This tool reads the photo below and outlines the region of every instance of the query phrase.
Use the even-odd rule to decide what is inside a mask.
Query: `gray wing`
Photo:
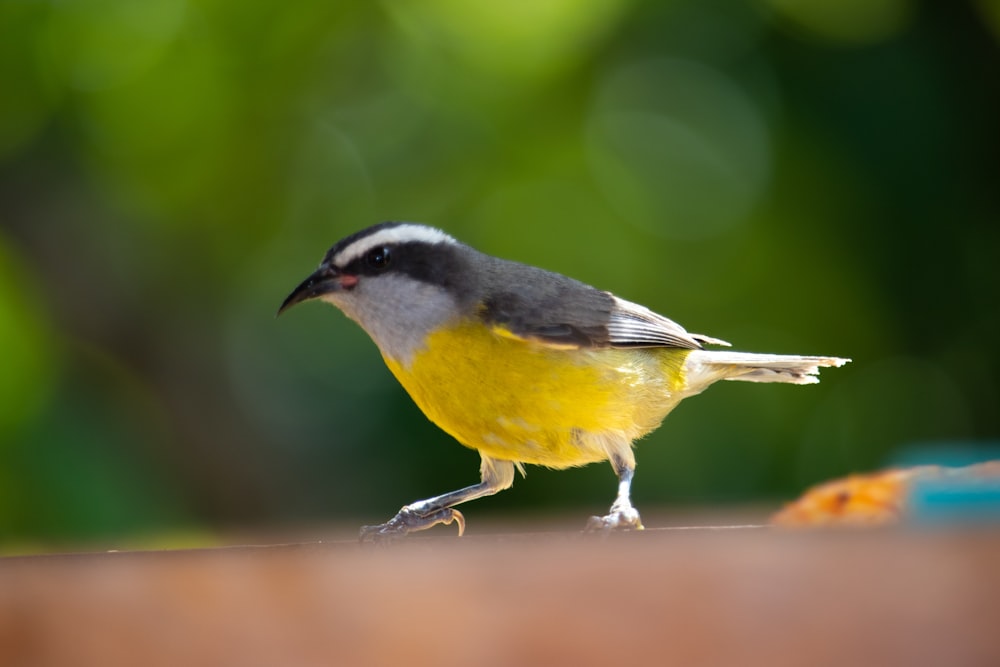
[[[503,271],[505,285],[494,283],[486,292],[491,295],[479,304],[479,312],[485,323],[501,335],[532,341],[556,348],[662,347],[700,349],[703,343],[729,346],[726,342],[699,334],[691,334],[678,324],[644,307],[561,275],[515,263],[507,263]],[[516,291],[510,290],[511,279],[522,287]]]
[[[607,294],[581,284],[548,282],[543,289],[534,284],[530,297],[520,292],[502,291],[494,292],[480,304],[479,311],[484,322],[498,333],[505,336],[532,341],[556,348],[593,348],[611,346],[607,326],[613,307],[613,297]]]

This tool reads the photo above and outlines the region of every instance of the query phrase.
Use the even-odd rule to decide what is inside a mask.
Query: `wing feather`
[[[676,347],[690,349],[699,349],[704,344],[730,346],[727,342],[701,334],[691,333],[685,330],[681,325],[638,304],[614,297],[615,305],[610,315],[607,325],[609,343],[615,347]]]
[[[557,349],[625,347],[666,347],[698,349],[704,344],[730,345],[724,341],[700,334],[689,333],[681,325],[646,308],[562,275],[521,264],[483,256],[486,279],[481,291],[491,295],[477,305],[480,316],[498,335],[533,342]],[[530,289],[511,290],[511,284],[530,286]]]

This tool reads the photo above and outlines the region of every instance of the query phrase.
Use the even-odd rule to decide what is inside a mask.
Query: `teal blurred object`
[[[939,478],[916,479],[910,487],[908,501],[911,521],[918,525],[933,526],[975,525],[988,524],[1000,525],[1000,477],[986,478],[971,477],[956,471]]]
[[[935,465],[928,474],[917,474],[908,488],[907,498],[908,516],[911,523],[922,526],[942,526],[1000,524],[1000,443],[947,442],[909,446],[895,458],[903,466]]]

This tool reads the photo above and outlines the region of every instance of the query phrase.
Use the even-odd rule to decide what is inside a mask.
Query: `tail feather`
[[[686,361],[687,376],[689,385],[698,390],[717,380],[732,380],[754,382],[776,382],[796,384],[812,384],[820,382],[817,376],[821,367],[839,367],[851,361],[850,359],[834,357],[763,354],[708,350],[691,351]]]

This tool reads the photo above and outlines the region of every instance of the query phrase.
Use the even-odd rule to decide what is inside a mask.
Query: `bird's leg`
[[[438,524],[450,525],[453,521],[457,523],[459,536],[465,532],[465,517],[453,506],[481,497],[494,494],[512,485],[514,477],[514,462],[502,461],[482,456],[481,473],[482,482],[454,491],[405,505],[394,517],[384,524],[361,527],[360,536],[361,541],[372,541],[403,536],[409,533],[427,529]]]
[[[630,488],[634,473],[635,463],[632,457],[627,458],[613,454],[610,458],[613,467],[619,479],[618,493],[615,501],[612,505],[608,514],[602,517],[592,516],[588,521],[586,530],[591,531],[624,530],[642,530],[643,526],[638,512],[633,506],[630,499]]]

